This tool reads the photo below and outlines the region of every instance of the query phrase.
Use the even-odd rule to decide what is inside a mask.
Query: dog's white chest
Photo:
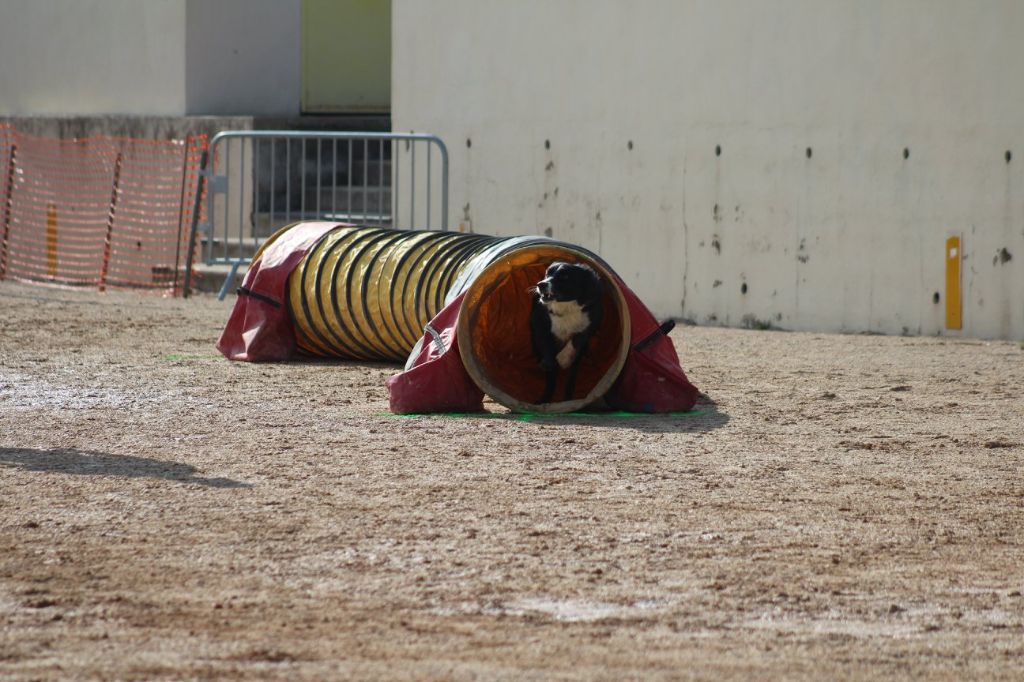
[[[547,305],[550,314],[552,334],[561,342],[565,343],[574,335],[586,329],[590,323],[590,316],[577,301],[566,301],[562,302],[554,301]]]

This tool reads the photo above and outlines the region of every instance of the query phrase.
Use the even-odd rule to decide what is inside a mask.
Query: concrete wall
[[[0,3],[0,115],[128,114],[182,114],[185,106],[185,3],[181,0],[6,0]]]
[[[212,115],[295,116],[300,110],[300,0],[187,0],[186,102],[188,115]]]
[[[452,220],[488,234],[545,233],[598,250],[658,313],[706,323],[807,329],[1024,338],[1024,78],[1024,4],[1013,0],[864,0],[824,3],[817,0],[648,0],[636,4],[610,0],[523,0],[514,3],[472,0],[393,0],[393,129],[437,133],[450,144]],[[945,330],[945,238],[963,234],[963,332]]]

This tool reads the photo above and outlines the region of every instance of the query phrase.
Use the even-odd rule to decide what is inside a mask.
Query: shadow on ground
[[[226,478],[207,478],[196,475],[197,469],[186,464],[141,457],[117,455],[63,448],[45,450],[22,448],[0,448],[0,466],[16,467],[28,471],[48,472],[78,475],[113,476],[131,478],[154,478],[218,488],[229,488],[252,487],[250,484]]]
[[[680,413],[657,414],[602,411],[554,414],[498,412],[436,414],[386,415],[394,418],[413,419],[435,419],[440,418],[478,420],[501,420],[525,422],[541,425],[567,425],[590,426],[597,428],[627,428],[653,433],[705,432],[720,428],[729,422],[729,415],[719,410],[717,405],[710,401],[698,403],[692,411]]]

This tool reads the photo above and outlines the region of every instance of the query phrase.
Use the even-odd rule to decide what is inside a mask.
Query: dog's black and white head
[[[598,275],[590,266],[583,264],[573,264],[562,262],[554,262],[547,269],[544,278],[537,283],[536,292],[539,302],[550,308],[555,303],[576,302],[582,305],[594,303],[600,298],[601,290],[601,283]]]

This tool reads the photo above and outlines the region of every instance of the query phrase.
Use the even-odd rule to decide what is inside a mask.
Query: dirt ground
[[[1024,351],[1020,343],[680,327],[673,334],[686,371],[711,400],[689,416],[516,418],[492,403],[489,417],[396,417],[388,414],[385,382],[394,366],[331,363],[253,364],[227,362],[212,347],[232,303],[207,296],[175,301],[148,295],[67,291],[3,282],[0,291],[0,679],[66,679],[843,679],[1023,679],[1024,667]]]

